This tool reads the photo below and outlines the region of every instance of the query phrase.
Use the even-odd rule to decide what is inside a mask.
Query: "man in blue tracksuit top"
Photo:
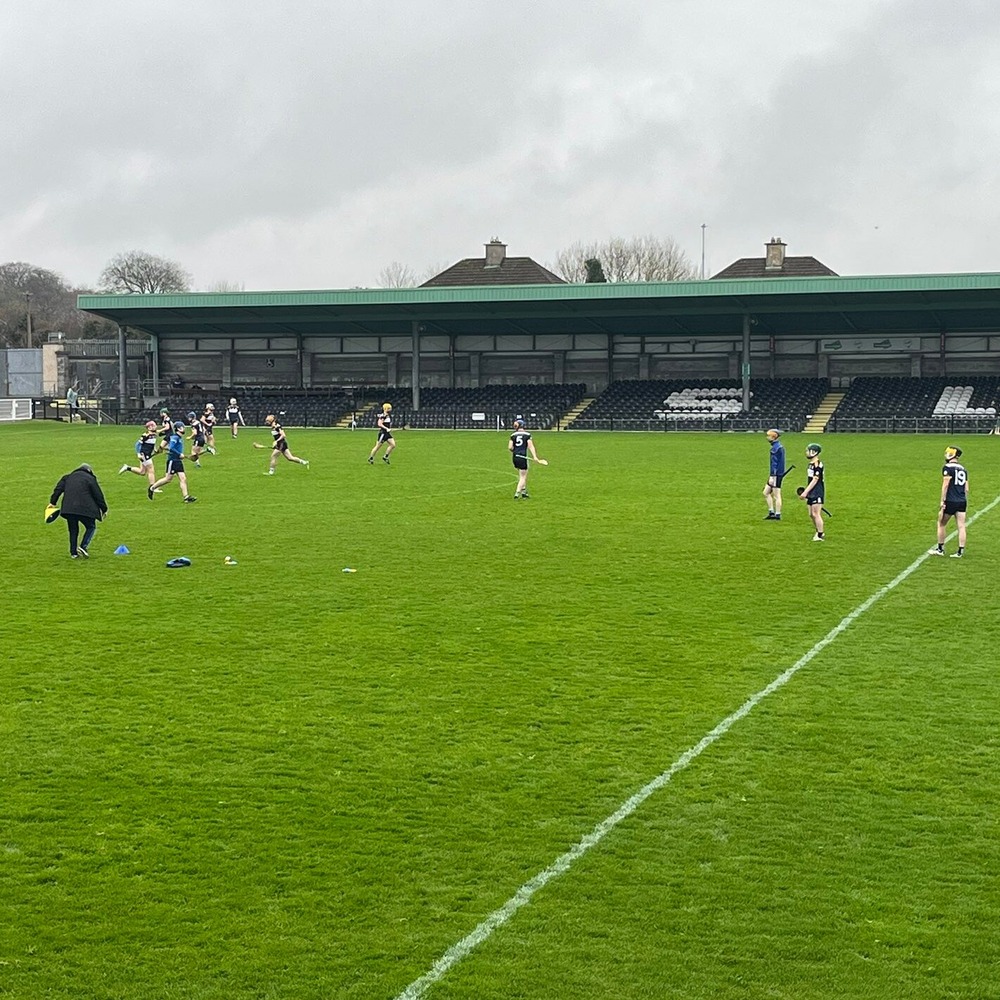
[[[770,429],[765,433],[770,444],[770,454],[769,475],[763,493],[768,509],[765,520],[780,520],[782,507],[781,490],[781,483],[786,471],[785,464],[785,450],[780,441],[781,433],[778,429]]]

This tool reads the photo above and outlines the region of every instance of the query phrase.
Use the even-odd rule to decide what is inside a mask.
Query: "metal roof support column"
[[[412,347],[411,351],[412,365],[412,407],[415,411],[419,409],[420,393],[419,387],[420,369],[420,357],[419,340],[423,325],[415,321],[411,322],[412,336]]]
[[[751,320],[749,314],[744,314],[742,329],[742,350],[741,367],[742,389],[742,412],[749,414],[751,407],[751,395],[750,386],[751,364],[750,330]]]
[[[118,325],[119,383],[119,423],[123,418],[124,411],[127,407],[127,345],[124,325]]]
[[[159,374],[159,338],[157,334],[150,333],[152,364],[153,395],[159,400],[160,389]]]

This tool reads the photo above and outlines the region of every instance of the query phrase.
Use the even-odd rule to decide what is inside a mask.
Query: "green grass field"
[[[966,559],[926,559],[818,652],[815,645],[932,544],[944,438],[826,436],[828,540],[820,545],[788,478],[783,522],[763,522],[768,445],[762,435],[535,434],[538,450],[552,465],[531,470],[531,501],[517,501],[504,434],[399,431],[392,467],[366,465],[372,433],[288,430],[292,449],[312,461],[310,471],[283,461],[268,479],[264,432],[248,428],[189,476],[198,504],[183,505],[175,483],[149,503],[143,479],[116,471],[132,455],[133,430],[32,424],[0,427],[5,538],[0,559],[6,590],[0,636],[0,997],[130,1000],[393,1000],[542,872],[803,655],[812,659],[466,953],[408,995],[434,998],[694,998],[698,1000],[1000,998],[1000,697],[995,579],[1000,551],[1000,505],[971,524]],[[69,560],[64,522],[43,525],[43,509],[56,479],[85,460],[96,468],[111,507],[86,560]],[[1000,439],[962,438],[974,512],[1000,495]],[[805,437],[786,435],[789,459],[803,471]],[[188,569],[165,569],[167,558],[190,557]]]

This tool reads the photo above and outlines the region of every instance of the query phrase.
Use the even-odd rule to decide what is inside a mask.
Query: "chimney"
[[[784,266],[786,244],[778,237],[773,237],[765,246],[765,272],[782,271]]]
[[[489,243],[485,244],[485,268],[499,268],[505,259],[506,255],[506,244],[502,243],[498,237],[493,237]]]

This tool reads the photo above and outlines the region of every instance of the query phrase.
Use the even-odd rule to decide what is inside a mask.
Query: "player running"
[[[205,405],[201,420],[204,430],[206,442],[206,449],[213,457],[216,453],[214,434],[214,428],[217,422],[217,418],[215,412],[214,404],[210,402]]]
[[[167,456],[166,473],[163,477],[150,485],[147,490],[148,499],[153,500],[155,493],[177,476],[184,503],[192,503],[196,501],[196,497],[189,495],[185,471],[183,466],[184,452],[183,454],[185,425],[179,421],[174,424],[167,445]]]
[[[371,451],[368,457],[368,464],[373,465],[375,456],[384,443],[386,446],[386,452],[381,458],[386,465],[390,464],[390,455],[396,446],[391,430],[392,420],[392,404],[386,401],[382,406],[382,411],[377,420],[378,434],[376,444]]]
[[[809,461],[808,472],[808,484],[798,495],[808,504],[808,511],[815,528],[815,533],[812,540],[821,542],[825,540],[824,531],[824,523],[822,515],[825,498],[825,492],[824,463],[818,458],[822,450],[820,444],[810,443],[806,449],[806,456]]]
[[[543,465],[548,465],[547,461],[538,457],[530,433],[526,431],[524,420],[519,417],[512,422],[514,430],[509,439],[508,449],[512,456],[512,462],[519,475],[517,488],[514,495],[514,499],[530,499],[526,486],[529,468],[528,457],[530,452],[531,459]]]
[[[289,448],[284,430],[273,413],[265,417],[265,424],[269,426],[273,439],[272,450],[270,458],[270,467],[266,475],[274,475],[276,463],[279,456],[308,468],[310,464],[307,460],[294,456]]]
[[[232,439],[238,438],[238,430],[240,426],[245,426],[245,422],[238,404],[236,398],[230,398],[226,413],[226,420],[230,425]]]
[[[151,420],[144,425],[140,438],[136,441],[135,448],[139,463],[138,467],[131,466],[126,463],[119,470],[119,474],[130,472],[139,475],[145,475],[151,487],[156,479],[153,461],[153,456],[157,449],[158,426],[155,421]],[[154,492],[162,492],[161,489]]]
[[[190,456],[194,462],[195,468],[201,468],[200,463],[200,455],[205,452],[206,438],[204,424],[194,411],[190,411],[187,416],[191,430],[188,440],[193,442]]]
[[[966,545],[966,522],[969,482],[967,470],[958,460],[962,455],[962,449],[952,446],[945,448],[945,464],[942,470],[941,502],[937,523],[937,546],[929,550],[929,554],[937,556],[945,556],[944,547],[948,522],[953,515],[956,521],[958,532],[958,549],[950,558],[963,558]]]

